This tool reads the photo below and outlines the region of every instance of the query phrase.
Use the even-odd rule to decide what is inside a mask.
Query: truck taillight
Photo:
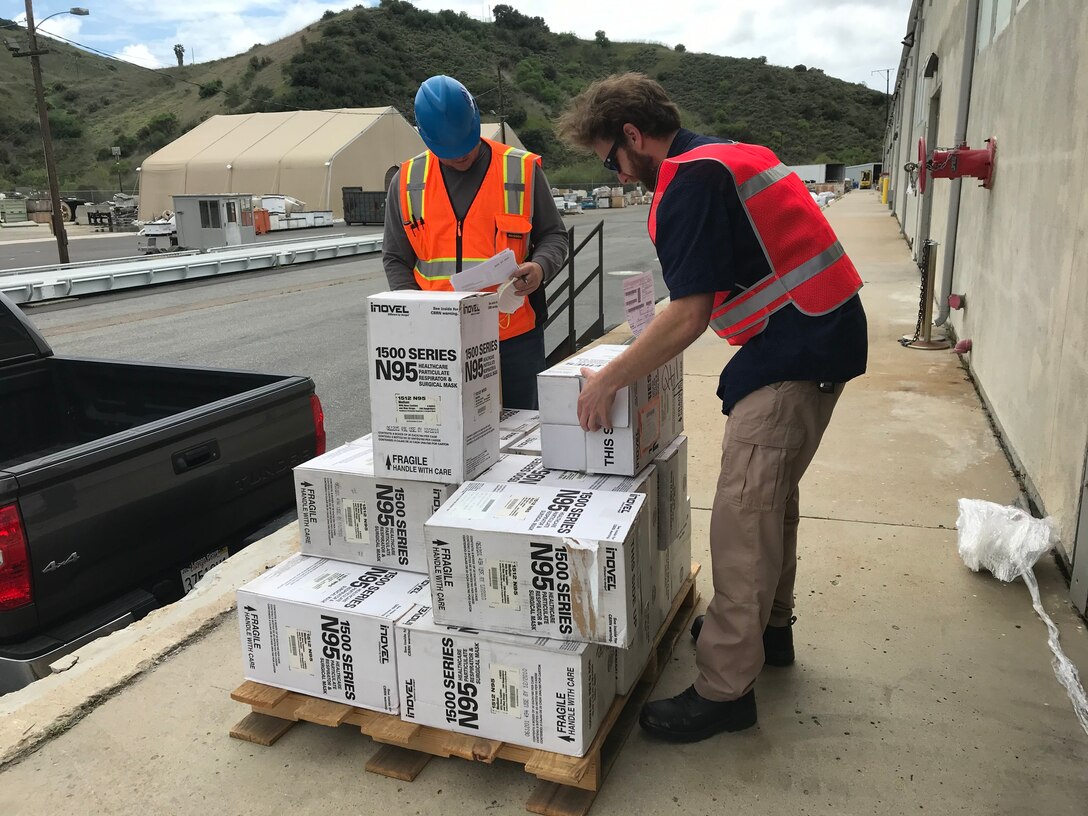
[[[20,515],[15,504],[0,508],[0,610],[10,610],[29,604],[32,599],[30,576],[30,567],[27,550],[27,544]]]
[[[315,455],[320,455],[326,452],[327,441],[324,423],[324,412],[320,401],[317,395],[313,394],[310,398],[311,405],[316,437],[316,450]]]

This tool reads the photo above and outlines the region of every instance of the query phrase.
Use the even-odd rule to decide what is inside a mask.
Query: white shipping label
[[[487,564],[487,594],[489,605],[493,608],[502,606],[513,611],[520,611],[520,597],[518,593],[518,565],[517,561],[489,560]]]
[[[312,636],[309,630],[286,627],[289,655],[289,663],[291,670],[313,676],[313,659]]]
[[[492,390],[488,388],[482,388],[475,392],[474,397],[475,410],[477,416],[483,416],[491,410],[492,406]],[[491,366],[488,366],[487,369],[490,373]]]
[[[398,425],[412,427],[436,427],[440,425],[440,397],[415,394],[394,394],[396,417]]]
[[[637,337],[653,319],[655,312],[655,304],[654,281],[652,274],[647,271],[640,274],[626,278],[623,282],[625,315],[631,328],[633,335]]]
[[[306,575],[299,577],[310,577],[309,585],[315,593],[336,586],[346,578],[349,573],[341,571],[330,571],[321,573],[312,576]],[[330,561],[329,566],[338,562]]]
[[[497,664],[490,664],[491,709],[493,714],[504,714],[521,720],[522,712],[522,669],[517,667],[510,667]]]
[[[491,512],[492,516],[504,518],[521,519],[528,516],[539,501],[539,497],[519,496],[511,496],[502,501],[498,502]]]
[[[368,525],[365,502],[352,499],[342,499],[345,538],[354,543],[360,543],[368,540]]]
[[[466,519],[477,520],[489,517],[498,518],[523,518],[529,515],[540,499],[534,496],[498,494],[486,491],[480,491],[475,493],[463,493],[459,499],[457,507],[459,515]]]

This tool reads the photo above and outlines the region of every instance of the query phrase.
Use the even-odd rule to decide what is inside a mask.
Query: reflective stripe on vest
[[[521,215],[525,214],[531,219],[533,214],[531,197],[527,200],[526,193],[527,189],[526,178],[532,171],[533,155],[512,147],[507,150],[504,159],[504,188],[506,192],[505,210],[506,214]]]
[[[407,181],[406,185],[408,205],[406,222],[411,223],[424,220],[425,216],[424,207],[424,193],[426,176],[434,155],[428,151],[409,160],[403,172],[407,172]]]
[[[709,324],[722,337],[738,345],[763,329],[769,316],[790,302],[810,317],[825,314],[841,306],[861,288],[862,280],[802,182],[765,147],[741,144],[712,144],[699,147],[662,162],[648,224],[651,238],[656,241],[656,211],[680,165],[705,159],[718,162],[733,178],[742,205],[772,273],[730,298],[730,292],[717,293]]]

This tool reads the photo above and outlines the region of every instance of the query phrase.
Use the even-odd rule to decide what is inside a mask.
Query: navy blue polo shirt
[[[702,161],[681,165],[658,206],[656,245],[664,279],[673,300],[692,295],[748,288],[772,271],[741,202],[731,175],[717,162]],[[867,359],[867,322],[860,298],[856,295],[835,311],[818,317],[807,316],[790,303],[772,315],[763,331],[746,342],[723,368],[717,392],[726,415],[738,401],[759,388],[779,381],[798,380],[845,382],[864,373]],[[681,129],[674,139],[667,156],[674,157],[701,145],[727,141]]]

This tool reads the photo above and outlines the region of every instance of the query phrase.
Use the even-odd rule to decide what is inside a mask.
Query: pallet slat
[[[430,754],[389,745],[383,745],[379,749],[366,764],[365,769],[370,772],[406,782],[412,782],[429,762],[433,758]]]
[[[230,730],[230,737],[268,747],[273,745],[280,737],[294,726],[296,722],[253,712],[251,712]]]
[[[348,722],[382,745],[366,764],[366,770],[402,781],[413,781],[433,757],[454,757],[491,764],[498,758],[515,762],[540,781],[525,805],[528,811],[546,816],[585,816],[638,718],[639,711],[650,695],[699,601],[695,583],[701,567],[693,562],[692,571],[674,601],[666,621],[657,634],[648,664],[628,695],[616,699],[606,715],[592,745],[584,757],[573,757],[402,721],[396,716],[357,708],[247,681],[231,694],[232,699],[250,705],[253,710],[230,731],[231,737],[270,746],[300,719],[333,728]]]

